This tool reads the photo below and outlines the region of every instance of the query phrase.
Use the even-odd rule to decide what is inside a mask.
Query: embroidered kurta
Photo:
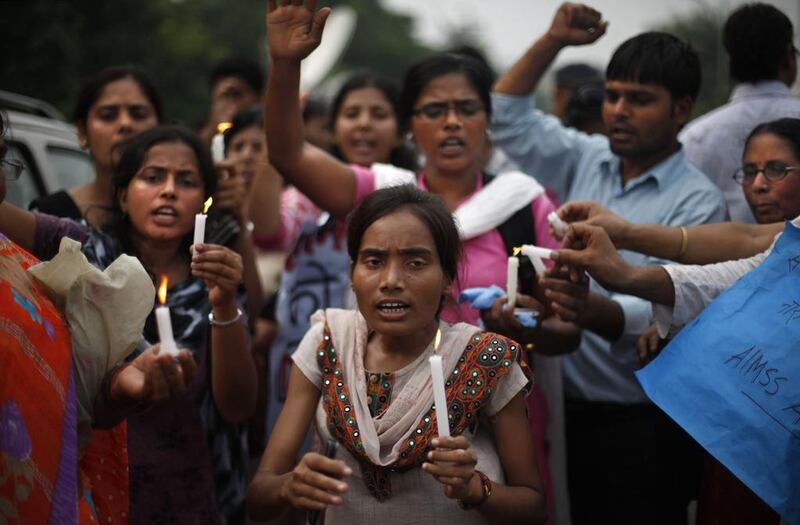
[[[303,374],[322,391],[315,416],[316,434],[321,443],[334,436],[340,444],[336,455],[353,469],[354,475],[347,480],[349,487],[343,506],[328,509],[325,523],[446,523],[486,523],[478,512],[461,510],[455,501],[444,496],[440,483],[419,468],[430,440],[436,433],[428,359],[433,350],[430,346],[410,364],[387,375],[393,379],[389,389],[382,385],[380,394],[387,399],[380,414],[372,415],[372,395],[377,389],[367,386],[371,376],[363,367],[363,355],[367,340],[366,322],[358,311],[326,310],[326,322],[316,313],[313,325],[293,356],[293,360]],[[442,322],[443,341],[439,351],[444,361],[451,429],[453,435],[464,434],[478,458],[477,468],[498,483],[504,483],[505,479],[488,419],[496,414],[529,383],[516,359],[517,348],[514,342],[463,323],[452,325]],[[341,385],[330,382],[333,377],[342,377]],[[334,408],[332,399],[334,395],[341,402]]]

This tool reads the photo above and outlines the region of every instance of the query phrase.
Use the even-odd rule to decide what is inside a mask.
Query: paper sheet
[[[678,335],[650,365],[638,372],[637,376],[649,397],[725,466],[792,525],[800,525],[800,347],[800,230],[787,223],[785,230],[767,259],[718,298]]]

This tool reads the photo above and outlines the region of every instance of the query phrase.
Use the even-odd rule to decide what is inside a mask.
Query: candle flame
[[[441,341],[442,334],[440,329],[437,328],[436,337],[435,335],[433,350],[435,354],[437,352],[440,345]]]
[[[217,126],[217,132],[220,134],[224,134],[225,132],[226,131],[232,127],[232,123],[230,122],[219,122]]]
[[[158,290],[158,296],[160,304],[164,305],[166,302],[168,279],[166,275],[162,275],[160,283]]]
[[[211,207],[213,200],[213,199],[214,198],[210,197],[204,202],[203,213],[205,214],[207,213],[209,208]]]
[[[513,256],[518,256],[521,252],[521,247],[514,247],[513,250]]]

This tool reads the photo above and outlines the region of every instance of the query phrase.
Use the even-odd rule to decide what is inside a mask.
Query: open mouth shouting
[[[153,217],[153,222],[160,226],[173,226],[178,220],[179,216],[175,208],[171,206],[164,205],[155,209],[150,213]]]
[[[383,300],[378,303],[376,307],[378,314],[383,320],[392,321],[402,320],[410,309],[410,304],[397,300]]]

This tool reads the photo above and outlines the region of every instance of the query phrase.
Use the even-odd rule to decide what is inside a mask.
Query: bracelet
[[[470,510],[478,507],[484,503],[492,493],[492,482],[484,473],[478,470],[474,472],[479,476],[483,491],[481,499],[476,502],[471,504],[459,499],[458,504],[462,510]]]
[[[688,232],[685,227],[681,226],[679,228],[682,236],[680,249],[676,256],[674,260],[679,262],[683,257],[686,253],[688,249]]]
[[[243,315],[243,313],[241,309],[237,307],[237,312],[236,316],[229,320],[221,321],[217,320],[213,315],[213,311],[208,313],[208,320],[210,325],[222,327],[230,325],[235,323],[240,320]]]

